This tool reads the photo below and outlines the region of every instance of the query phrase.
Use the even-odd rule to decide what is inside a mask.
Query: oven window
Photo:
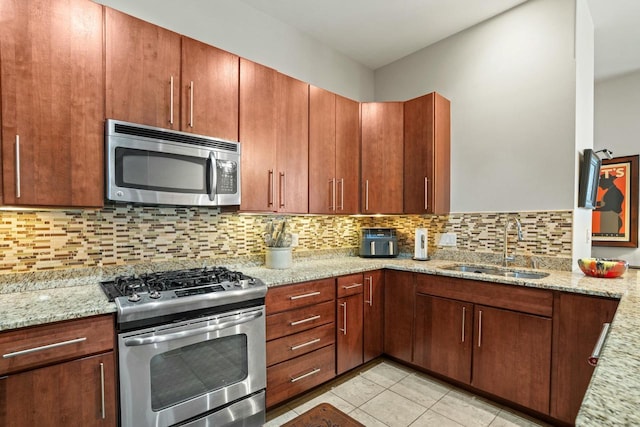
[[[158,411],[176,404],[241,381],[248,376],[247,334],[240,334],[206,341],[183,347],[154,356],[150,363],[151,392],[152,410]]]

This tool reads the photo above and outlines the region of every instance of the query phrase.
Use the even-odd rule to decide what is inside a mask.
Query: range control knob
[[[149,297],[153,299],[159,299],[161,296],[160,292],[157,290],[153,290],[149,293]]]
[[[141,300],[141,298],[139,294],[134,292],[128,297],[128,301],[133,302],[137,302]]]
[[[234,284],[235,287],[238,287],[243,289],[248,287],[250,283],[249,279],[238,279]]]

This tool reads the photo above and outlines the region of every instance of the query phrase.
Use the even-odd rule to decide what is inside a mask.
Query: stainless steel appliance
[[[109,119],[106,123],[105,137],[106,181],[106,198],[111,201],[153,204],[207,206],[239,205],[241,200],[241,174],[240,165],[241,148],[239,142],[234,142]]]
[[[138,276],[120,277],[100,283],[108,298],[116,302],[117,314],[120,405],[121,427],[157,426],[219,427],[224,426],[261,426],[265,419],[266,360],[265,315],[264,300],[267,288],[262,281],[222,267],[207,268],[145,274]]]
[[[360,244],[359,255],[362,257],[394,257],[398,256],[398,248],[396,230],[392,228],[362,228],[360,232]]]

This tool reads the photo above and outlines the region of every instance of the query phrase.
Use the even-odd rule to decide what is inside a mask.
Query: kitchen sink
[[[497,267],[488,267],[463,264],[458,264],[442,268],[445,270],[456,271],[463,272],[505,277],[523,279],[540,279],[548,276],[550,273],[523,271],[517,271],[505,269]]]

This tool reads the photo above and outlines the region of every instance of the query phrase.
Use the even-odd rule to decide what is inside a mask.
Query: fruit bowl
[[[589,276],[604,278],[615,278],[620,276],[626,272],[628,267],[628,262],[623,260],[598,258],[582,258],[578,260],[578,264],[583,273]]]

